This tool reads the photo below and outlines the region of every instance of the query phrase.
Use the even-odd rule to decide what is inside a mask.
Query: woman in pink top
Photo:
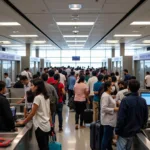
[[[75,129],[78,129],[79,118],[80,116],[80,128],[84,128],[83,123],[84,119],[83,117],[84,111],[86,108],[86,99],[88,95],[88,87],[84,82],[85,79],[84,76],[81,76],[78,82],[78,83],[75,84],[74,88],[75,98],[74,98],[76,110],[75,119],[76,125]]]

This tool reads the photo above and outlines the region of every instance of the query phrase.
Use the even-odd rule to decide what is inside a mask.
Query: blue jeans
[[[62,129],[63,123],[63,118],[62,114],[63,108],[63,103],[58,103],[60,104],[57,104],[56,108],[56,112],[55,117],[57,113],[58,116],[59,126],[59,129]],[[55,118],[54,121],[55,123]]]
[[[108,125],[104,125],[104,131],[102,141],[101,150],[113,150],[112,147],[112,143],[113,135],[114,127],[112,127]]]
[[[124,138],[120,136],[119,137],[117,143],[117,150],[131,150],[133,139],[133,137],[128,138]]]

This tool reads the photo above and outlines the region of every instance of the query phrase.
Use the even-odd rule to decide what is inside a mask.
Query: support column
[[[30,50],[30,43],[27,43],[26,46],[26,56],[29,56],[29,58],[31,53]]]
[[[125,56],[125,43],[120,43],[120,56]]]
[[[115,57],[115,47],[113,47],[112,50],[112,57]]]
[[[39,57],[39,48],[37,46],[35,50],[36,54],[36,57]]]

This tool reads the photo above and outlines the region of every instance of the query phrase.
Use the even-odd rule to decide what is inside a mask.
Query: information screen
[[[80,56],[72,56],[72,61],[80,61]]]
[[[145,99],[148,106],[149,104],[150,106],[150,93],[141,93],[141,97]]]

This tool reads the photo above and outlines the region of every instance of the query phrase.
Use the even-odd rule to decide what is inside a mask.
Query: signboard
[[[18,60],[20,61],[21,60],[21,56],[15,55],[16,54],[11,54],[4,52],[0,52],[0,59],[3,60],[13,60],[11,61],[15,60],[13,61]]]
[[[72,61],[80,61],[80,56],[72,56]]]
[[[138,55],[134,55],[133,58],[133,60],[140,60],[140,56]]]
[[[112,60],[112,62],[121,61],[122,59],[122,57],[113,57]]]
[[[150,60],[150,51],[149,53],[145,53],[139,54],[140,61],[141,60]]]
[[[30,57],[30,61],[33,61],[40,62],[40,58],[36,57]]]

